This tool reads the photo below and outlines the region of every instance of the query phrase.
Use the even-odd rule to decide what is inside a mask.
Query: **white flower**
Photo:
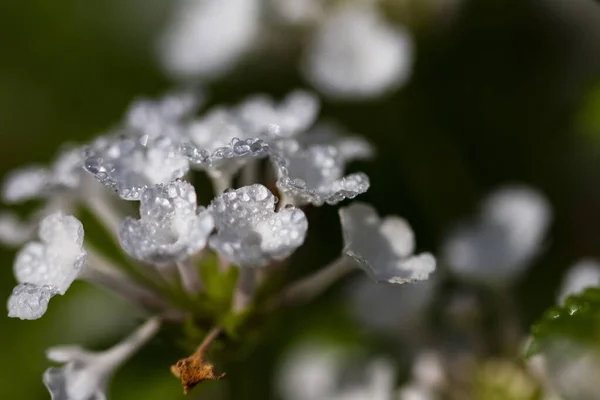
[[[165,184],[182,177],[189,171],[189,162],[186,157],[180,154],[179,147],[170,139],[166,137],[150,137],[146,135],[137,140],[133,138],[121,138],[105,137],[98,140],[89,147],[84,168],[103,184],[116,190],[121,198],[127,200],[139,200],[144,190],[151,186],[158,184]]]
[[[173,18],[159,43],[159,55],[166,72],[177,78],[187,79],[200,77],[205,78],[212,78],[223,74],[235,65],[242,56],[252,48],[259,32],[260,24],[261,4],[260,0],[180,0]]]
[[[413,256],[415,244],[413,231],[405,220],[395,216],[391,216],[381,220],[374,208],[364,203],[353,203],[349,206],[342,208],[339,211],[344,241],[344,253],[356,261],[360,267],[379,283],[385,281],[395,284],[401,284],[428,279],[429,275],[436,269],[436,260],[429,252]]]
[[[435,280],[431,279],[426,281],[400,287],[389,285],[381,285],[363,277],[348,288],[351,303],[352,309],[358,320],[374,330],[395,335],[414,329],[418,329],[418,324],[425,317],[427,309],[431,303],[436,286]]]
[[[373,7],[362,5],[345,5],[334,10],[317,30],[306,50],[303,66],[303,71],[307,79],[326,95],[334,98],[357,99],[377,97],[403,84],[410,75],[413,57],[412,42],[407,33],[399,27],[389,26]]]
[[[185,182],[177,181],[164,185],[159,185],[145,190],[141,196],[140,220],[129,218],[122,222],[119,235],[121,244],[127,253],[139,260],[155,264],[161,264],[184,259],[198,252],[204,248],[208,237],[215,226],[212,217],[208,211],[198,211],[196,194],[193,186]]]
[[[541,193],[531,188],[523,186],[508,186],[495,191],[485,199],[478,219],[459,226],[451,232],[444,244],[444,252],[445,260],[454,273],[464,278],[495,285],[508,283],[518,277],[540,251],[551,219],[551,210],[548,202]]]
[[[34,238],[38,224],[27,221],[22,221],[15,213],[9,212],[2,212],[0,215],[0,243],[7,246],[17,247]]]
[[[272,6],[277,16],[284,22],[294,24],[300,24],[312,22],[318,20],[324,13],[324,0],[271,0]]]
[[[340,125],[331,121],[318,122],[312,129],[311,129],[304,134],[297,137],[297,141],[302,145],[306,147],[318,145],[321,146],[332,146],[336,148],[344,162],[349,162],[355,160],[361,160],[370,159],[375,155],[375,150],[371,144],[365,139],[356,135],[348,135]]]
[[[127,112],[124,125],[121,129],[126,134],[135,137],[141,137],[145,135],[152,137],[166,136],[175,141],[180,140],[185,129],[184,122],[193,115],[202,102],[201,96],[188,91],[182,91],[169,94],[157,100],[141,98],[133,102]]]
[[[186,134],[189,140],[181,145],[182,152],[190,161],[194,167],[207,170],[211,176],[231,175],[253,158],[263,158],[270,154],[269,144],[280,139],[296,135],[304,131],[313,124],[318,112],[319,104],[314,95],[298,90],[289,94],[278,104],[267,96],[259,95],[250,98],[233,108],[215,108],[199,119],[189,124]]]
[[[102,352],[89,352],[77,346],[63,346],[49,349],[46,356],[52,361],[67,364],[62,367],[53,367],[46,370],[44,374],[43,380],[50,393],[53,400],[106,400],[108,384],[115,371],[156,334],[160,327],[160,321],[157,317],[149,320],[130,336],[122,342],[110,349]]]
[[[181,154],[187,158],[193,167],[206,170],[211,177],[218,177],[222,175],[231,176],[250,160],[254,158],[264,158],[270,154],[270,148],[263,140],[254,138],[244,139],[233,138],[229,144],[214,149],[210,151],[199,148],[189,143],[182,144],[181,149]]]
[[[9,174],[4,183],[2,194],[3,200],[7,203],[18,203],[34,199],[43,199],[64,191],[74,190],[80,187],[83,169],[83,149],[79,148],[74,148],[62,152],[49,168],[41,166],[32,166],[17,170]]]
[[[84,236],[83,226],[75,217],[62,215],[62,213],[56,213],[48,216],[41,223],[39,231],[41,242],[33,242],[25,246],[17,256],[14,267],[15,277],[20,284],[14,290],[8,305],[10,317],[17,317],[23,319],[38,319],[45,313],[49,299],[56,294],[64,295],[70,285],[81,273],[87,260],[87,254],[82,248]]]
[[[559,294],[558,303],[563,304],[568,296],[580,293],[588,288],[600,286],[600,264],[594,260],[588,259],[580,260],[580,261],[570,268],[563,280]]]
[[[278,104],[267,96],[259,95],[250,98],[240,104],[235,111],[243,130],[251,137],[271,137],[275,138],[286,137],[291,137],[305,131],[314,124],[319,112],[320,106],[319,100],[314,94],[301,90],[295,90],[290,93]]]
[[[597,399],[600,392],[600,382],[597,378],[600,373],[600,353],[597,348],[586,346],[568,339],[557,337],[546,349],[541,355],[543,366],[543,371],[547,376],[551,388],[556,390],[560,397],[566,399]]]
[[[332,146],[313,146],[303,149],[299,143],[292,140],[279,143],[277,151],[272,152],[272,160],[277,170],[278,176],[277,185],[279,189],[294,200],[295,204],[300,205],[310,203],[319,207],[325,203],[334,205],[345,199],[354,197],[367,191],[369,187],[369,178],[363,173],[356,173],[344,176],[344,159],[336,148]]]
[[[291,207],[275,212],[275,196],[264,186],[256,184],[225,192],[213,200],[209,209],[213,215],[217,232],[210,240],[210,247],[216,251],[227,260],[237,265],[252,267],[264,266],[273,260],[281,260],[288,257],[304,242],[308,225],[305,214],[299,209]]]
[[[284,400],[393,400],[395,382],[395,366],[387,359],[364,360],[351,350],[320,343],[305,343],[295,349],[287,355],[279,369],[280,373],[277,381],[278,391]],[[350,379],[344,379],[352,370],[354,366],[359,374],[350,375]]]

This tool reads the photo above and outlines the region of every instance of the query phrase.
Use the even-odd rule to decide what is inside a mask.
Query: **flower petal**
[[[8,316],[12,318],[18,318],[24,320],[33,320],[41,318],[47,310],[48,304],[50,300],[54,295],[59,294],[57,288],[46,285],[41,286],[27,283],[21,283],[14,288],[8,303]]]
[[[119,236],[121,244],[127,253],[138,260],[161,264],[187,258],[204,248],[208,237],[214,228],[214,224],[211,214],[205,210],[198,214],[196,194],[192,185],[182,181],[176,181],[165,185],[161,185],[145,190],[141,199],[141,220],[135,220],[131,218],[126,219],[121,225]]]
[[[144,190],[151,186],[158,184],[165,184],[184,176],[189,171],[189,162],[184,156],[180,154],[178,146],[168,137],[153,137],[145,136],[139,140],[128,138],[113,138],[107,137],[99,140],[88,149],[85,169],[103,184],[116,190],[121,198],[127,200],[139,200]]]
[[[343,252],[350,257],[377,282],[388,282],[394,284],[402,284],[427,279],[435,269],[436,265],[435,257],[428,253],[411,256],[414,249],[414,234],[406,221],[398,217],[387,217],[382,221],[373,207],[363,203],[354,203],[339,210],[343,236],[345,245]]]
[[[279,260],[289,257],[304,241],[308,225],[306,217],[301,210],[291,207],[275,213],[275,197],[266,187],[257,184],[230,191],[227,191],[213,200],[209,208],[214,217],[217,230],[217,234],[211,237],[209,244],[216,251],[228,260],[241,266],[263,266],[272,260]]]

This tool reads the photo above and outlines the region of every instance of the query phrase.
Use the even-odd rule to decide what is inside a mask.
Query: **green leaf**
[[[600,288],[586,289],[583,293],[568,297],[564,305],[553,307],[544,313],[542,317],[532,328],[532,338],[525,352],[527,358],[544,351],[550,343],[556,339],[563,338],[570,339],[578,343],[595,347],[600,347]]]

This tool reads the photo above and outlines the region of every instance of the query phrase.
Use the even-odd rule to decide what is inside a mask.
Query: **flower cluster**
[[[369,1],[336,3],[317,0],[216,0],[198,1],[180,0],[172,21],[159,41],[159,55],[164,68],[169,75],[185,80],[214,78],[228,72],[250,52],[263,51],[273,58],[277,57],[282,47],[287,46],[294,48],[293,44],[297,41],[302,42],[301,70],[304,78],[324,94],[332,98],[351,100],[376,98],[401,86],[407,81],[411,73],[413,61],[413,46],[411,37],[402,25],[388,22],[378,4]],[[280,32],[284,32],[290,43],[272,43],[264,38],[281,36]]]
[[[106,135],[62,154],[50,167],[27,168],[9,175],[2,192],[5,202],[14,203],[32,199],[42,200],[42,207],[25,223],[10,214],[2,214],[0,237],[6,244],[18,245],[32,238],[38,225],[39,240],[28,243],[20,251],[13,266],[18,283],[8,303],[9,316],[24,319],[39,319],[46,311],[50,299],[57,294],[63,295],[76,278],[100,285],[133,302],[152,316],[136,333],[112,349],[94,354],[72,346],[53,349],[47,354],[50,360],[67,363],[63,368],[49,368],[43,379],[55,399],[104,398],[110,376],[132,353],[158,332],[162,323],[192,321],[200,329],[213,332],[194,355],[179,362],[173,369],[187,391],[203,379],[219,379],[204,355],[209,344],[220,336],[243,328],[243,318],[259,308],[262,314],[287,304],[307,300],[356,267],[364,270],[375,281],[399,285],[424,280],[435,270],[435,258],[427,253],[414,255],[415,237],[408,223],[399,217],[380,218],[373,207],[359,202],[339,209],[344,245],[339,258],[313,275],[263,296],[257,296],[259,272],[261,281],[269,280],[272,265],[284,266],[306,239],[309,221],[303,207],[333,205],[366,192],[370,181],[363,172],[346,174],[346,165],[353,160],[371,157],[373,150],[363,139],[347,136],[334,124],[316,124],[320,104],[312,94],[295,90],[279,103],[265,96],[254,96],[235,106],[215,108],[196,115],[200,99],[189,93],[176,93],[159,100],[139,99],[128,111],[123,122]],[[130,258],[127,265],[120,265],[85,238],[83,225],[74,215],[84,208],[94,214]],[[194,171],[204,171],[214,184],[215,196],[210,203],[200,207],[192,180]],[[127,203],[139,204],[139,217],[128,215]]]

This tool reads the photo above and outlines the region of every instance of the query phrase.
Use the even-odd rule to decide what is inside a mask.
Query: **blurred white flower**
[[[297,139],[301,146],[307,147],[312,146],[332,146],[336,148],[344,162],[348,162],[356,160],[367,160],[373,158],[375,154],[375,150],[371,144],[363,137],[356,135],[350,135],[338,124],[332,121],[326,121],[318,123],[304,134],[298,136]]]
[[[594,260],[588,259],[580,260],[580,261],[570,268],[563,280],[558,298],[558,303],[563,304],[568,296],[580,293],[588,288],[600,286],[600,264]]]
[[[356,173],[344,176],[344,159],[336,148],[332,146],[311,146],[305,149],[296,141],[288,140],[278,144],[277,149],[272,151],[271,158],[276,168],[278,176],[277,187],[297,205],[310,204],[320,206],[326,203],[334,205],[345,199],[354,197],[367,191],[370,185],[368,177],[363,173]]]
[[[411,379],[408,384],[401,388],[398,400],[437,400],[441,398],[439,394],[441,390],[446,383],[446,374],[444,370],[443,362],[438,353],[431,350],[420,352],[413,362]]]
[[[600,376],[600,354],[597,349],[588,347],[567,339],[557,338],[539,357],[541,357],[542,368],[548,379],[551,389],[555,390],[562,398],[567,399],[596,400],[600,391],[600,382],[597,377]]]
[[[103,184],[117,191],[120,197],[125,200],[139,200],[144,190],[151,186],[158,184],[165,184],[184,176],[189,171],[189,162],[187,158],[180,154],[179,147],[170,139],[166,137],[151,137],[146,135],[138,139],[125,137],[117,138],[109,136],[100,138],[89,147],[84,165],[85,169]]]
[[[25,221],[21,220],[17,214],[10,212],[0,212],[0,243],[6,246],[13,247],[18,247],[30,240],[34,238],[38,224],[35,222]]]
[[[245,267],[258,267],[263,266],[274,260],[281,260],[290,256],[304,241],[307,232],[308,224],[305,214],[299,209],[289,206],[275,213],[275,196],[264,186],[257,184],[234,190],[228,190],[214,199],[209,208],[214,218],[217,233],[211,237],[209,243],[210,247],[231,263]]]
[[[179,79],[202,78],[210,78],[222,75],[233,67],[254,45],[260,29],[260,20],[262,9],[260,0],[179,0],[173,18],[170,22],[159,43],[159,56],[166,71],[169,75]]]
[[[381,220],[374,208],[364,203],[356,202],[339,210],[344,242],[344,248],[343,253],[355,260],[362,269],[377,282],[388,282],[394,284],[402,284],[417,281],[426,280],[436,267],[435,258],[429,253],[414,255],[415,242],[413,231],[404,219],[394,216],[390,216]]]
[[[326,1],[322,0],[270,0],[270,3],[277,17],[285,23],[296,24],[302,24],[314,22],[321,18],[325,12],[325,5]]]
[[[52,348],[47,351],[47,357],[52,361],[67,364],[61,367],[53,367],[46,370],[44,374],[43,380],[50,393],[53,400],[106,400],[109,381],[116,370],[157,333],[160,327],[160,321],[157,317],[149,320],[130,336],[120,343],[112,348],[102,352],[89,352],[77,346],[63,346]]]
[[[413,47],[411,38],[401,27],[388,24],[375,8],[367,5],[347,4],[334,9],[317,30],[305,50],[302,70],[308,80],[324,94],[331,97],[352,100],[358,100],[377,97],[402,85],[409,77],[413,62]]]
[[[360,322],[377,331],[394,335],[413,329],[418,329],[418,323],[426,315],[426,311],[432,301],[436,285],[435,280],[431,279],[410,285],[404,285],[397,287],[390,285],[381,285],[369,279],[362,277],[350,286],[348,292],[351,302],[351,310]]]
[[[176,142],[183,138],[185,127],[184,122],[191,118],[203,101],[201,94],[194,93],[190,91],[181,91],[168,94],[162,98],[156,99],[139,98],[132,103],[127,111],[125,118],[124,125],[119,129],[123,134],[137,138],[147,135],[150,137],[156,137],[165,136]]]
[[[119,235],[121,245],[126,252],[136,259],[153,264],[162,264],[185,259],[203,249],[214,226],[213,218],[207,210],[198,210],[196,194],[193,186],[183,181],[176,181],[165,185],[159,185],[145,190],[142,195],[140,211],[141,219],[137,220],[129,218],[122,222]]]
[[[522,186],[508,186],[495,191],[484,200],[478,219],[461,225],[452,231],[445,241],[443,251],[445,260],[454,273],[464,278],[494,285],[508,284],[518,277],[540,251],[551,219],[551,210],[550,205],[544,196],[533,188]]]
[[[315,123],[320,109],[320,102],[314,94],[303,90],[296,90],[291,92],[278,104],[268,97],[261,95],[254,96],[241,103],[235,111],[244,131],[248,132],[247,135],[255,137],[265,137],[277,138],[294,136],[305,131]]]
[[[349,350],[334,346],[318,343],[304,343],[287,354],[280,367],[277,382],[277,389],[284,400],[390,400],[394,399],[395,368],[390,361],[386,359],[364,360]],[[351,379],[344,379],[352,370],[354,365],[359,372],[358,376],[351,375]]]
[[[80,186],[82,177],[82,165],[84,156],[84,152],[82,148],[73,148],[62,152],[55,160],[50,167],[36,166],[27,167],[14,171],[8,175],[4,182],[2,194],[3,201],[7,203],[19,203],[30,200],[37,199],[44,199],[62,192],[76,189]]]
[[[63,295],[74,281],[82,272],[87,259],[87,254],[83,249],[84,232],[82,224],[74,217],[55,213],[45,218],[41,223],[39,231],[41,242],[32,242],[25,246],[17,256],[14,267],[14,273],[17,280],[20,284],[15,288],[8,304],[9,317],[17,317],[21,319],[38,319],[45,313],[50,298],[57,294]]]

